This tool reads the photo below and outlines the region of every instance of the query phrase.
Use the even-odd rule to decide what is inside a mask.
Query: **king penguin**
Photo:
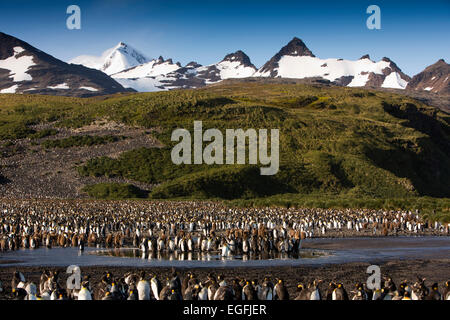
[[[137,288],[139,300],[150,300],[150,294],[151,290],[149,282],[146,280],[145,279],[145,271],[141,272],[140,279],[137,284]]]
[[[81,288],[79,292],[78,293],[78,300],[92,300],[92,295],[88,288],[89,287],[89,283],[87,282],[83,282],[81,286]]]

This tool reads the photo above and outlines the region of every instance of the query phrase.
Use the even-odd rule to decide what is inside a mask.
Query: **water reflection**
[[[241,261],[256,260],[292,259],[309,258],[317,258],[325,255],[324,252],[309,250],[302,250],[298,253],[282,253],[278,252],[264,253],[259,253],[239,254],[224,256],[220,255],[219,252],[181,252],[177,251],[171,252],[154,252],[146,253],[139,249],[128,248],[130,249],[123,248],[118,249],[114,249],[96,250],[93,254],[104,256],[109,256],[127,258],[139,258],[151,261],[152,260],[184,261],[216,261],[221,260],[225,261],[230,260],[243,260]]]

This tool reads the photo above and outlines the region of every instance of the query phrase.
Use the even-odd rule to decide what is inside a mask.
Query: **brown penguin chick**
[[[198,294],[200,286],[196,284],[194,285],[190,285],[190,283],[184,292],[183,291],[183,296],[184,300],[198,300]]]
[[[225,285],[221,285],[223,286],[219,286],[219,287],[216,291],[214,296],[214,300],[225,300],[230,301],[234,299],[234,295],[232,289],[229,287]]]
[[[182,282],[181,288],[181,292],[184,293],[188,287],[189,283],[190,280],[192,275],[191,272],[188,272],[186,276],[186,278],[185,276]]]
[[[159,296],[159,300],[168,300],[169,297],[171,293],[170,283],[168,279],[167,280],[166,286],[163,287],[160,292]]]
[[[110,278],[108,277],[106,273],[102,276],[102,277],[101,281],[96,285],[94,292],[94,299],[97,300],[101,300],[105,297],[107,292],[109,292],[111,284],[110,282]]]

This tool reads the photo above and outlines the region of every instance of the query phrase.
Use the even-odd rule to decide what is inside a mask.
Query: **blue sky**
[[[210,64],[221,60],[227,54],[241,49],[248,54],[254,64],[259,67],[270,58],[284,45],[295,36],[301,38],[315,55],[322,58],[334,58],[357,59],[367,52],[374,61],[386,56],[390,58],[407,74],[414,75],[441,58],[450,61],[450,0],[409,1],[315,1],[222,0],[182,1],[106,0],[88,1],[76,0],[66,1],[0,0],[0,31],[13,35],[64,61],[82,54],[99,55],[105,50],[116,45],[120,41],[126,42],[151,58],[161,56],[185,63],[194,60],[202,64]],[[66,8],[73,3],[81,7],[82,21],[82,30],[67,30],[66,25]],[[366,26],[366,7],[376,3],[381,9],[381,30],[369,30]]]

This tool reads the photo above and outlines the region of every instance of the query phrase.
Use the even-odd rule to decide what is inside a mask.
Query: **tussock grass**
[[[153,198],[223,198],[245,203],[295,204],[315,206],[417,207],[446,212],[450,191],[450,115],[410,98],[389,92],[382,92],[346,87],[324,87],[299,84],[286,84],[237,83],[190,90],[120,95],[84,99],[59,97],[22,95],[0,95],[0,139],[11,140],[26,137],[34,133],[28,128],[32,124],[51,122],[54,127],[79,128],[101,118],[143,128],[159,128],[157,138],[164,144],[165,148],[139,149],[125,152],[116,159],[104,157],[92,159],[77,169],[81,175],[122,177],[132,180],[159,184],[149,196]],[[203,120],[203,129],[217,128],[223,131],[228,128],[280,128],[280,172],[271,178],[257,177],[252,166],[210,166],[202,165],[174,166],[170,160],[170,151],[174,143],[170,141],[171,132],[177,128],[186,128],[192,132],[193,120]]]

